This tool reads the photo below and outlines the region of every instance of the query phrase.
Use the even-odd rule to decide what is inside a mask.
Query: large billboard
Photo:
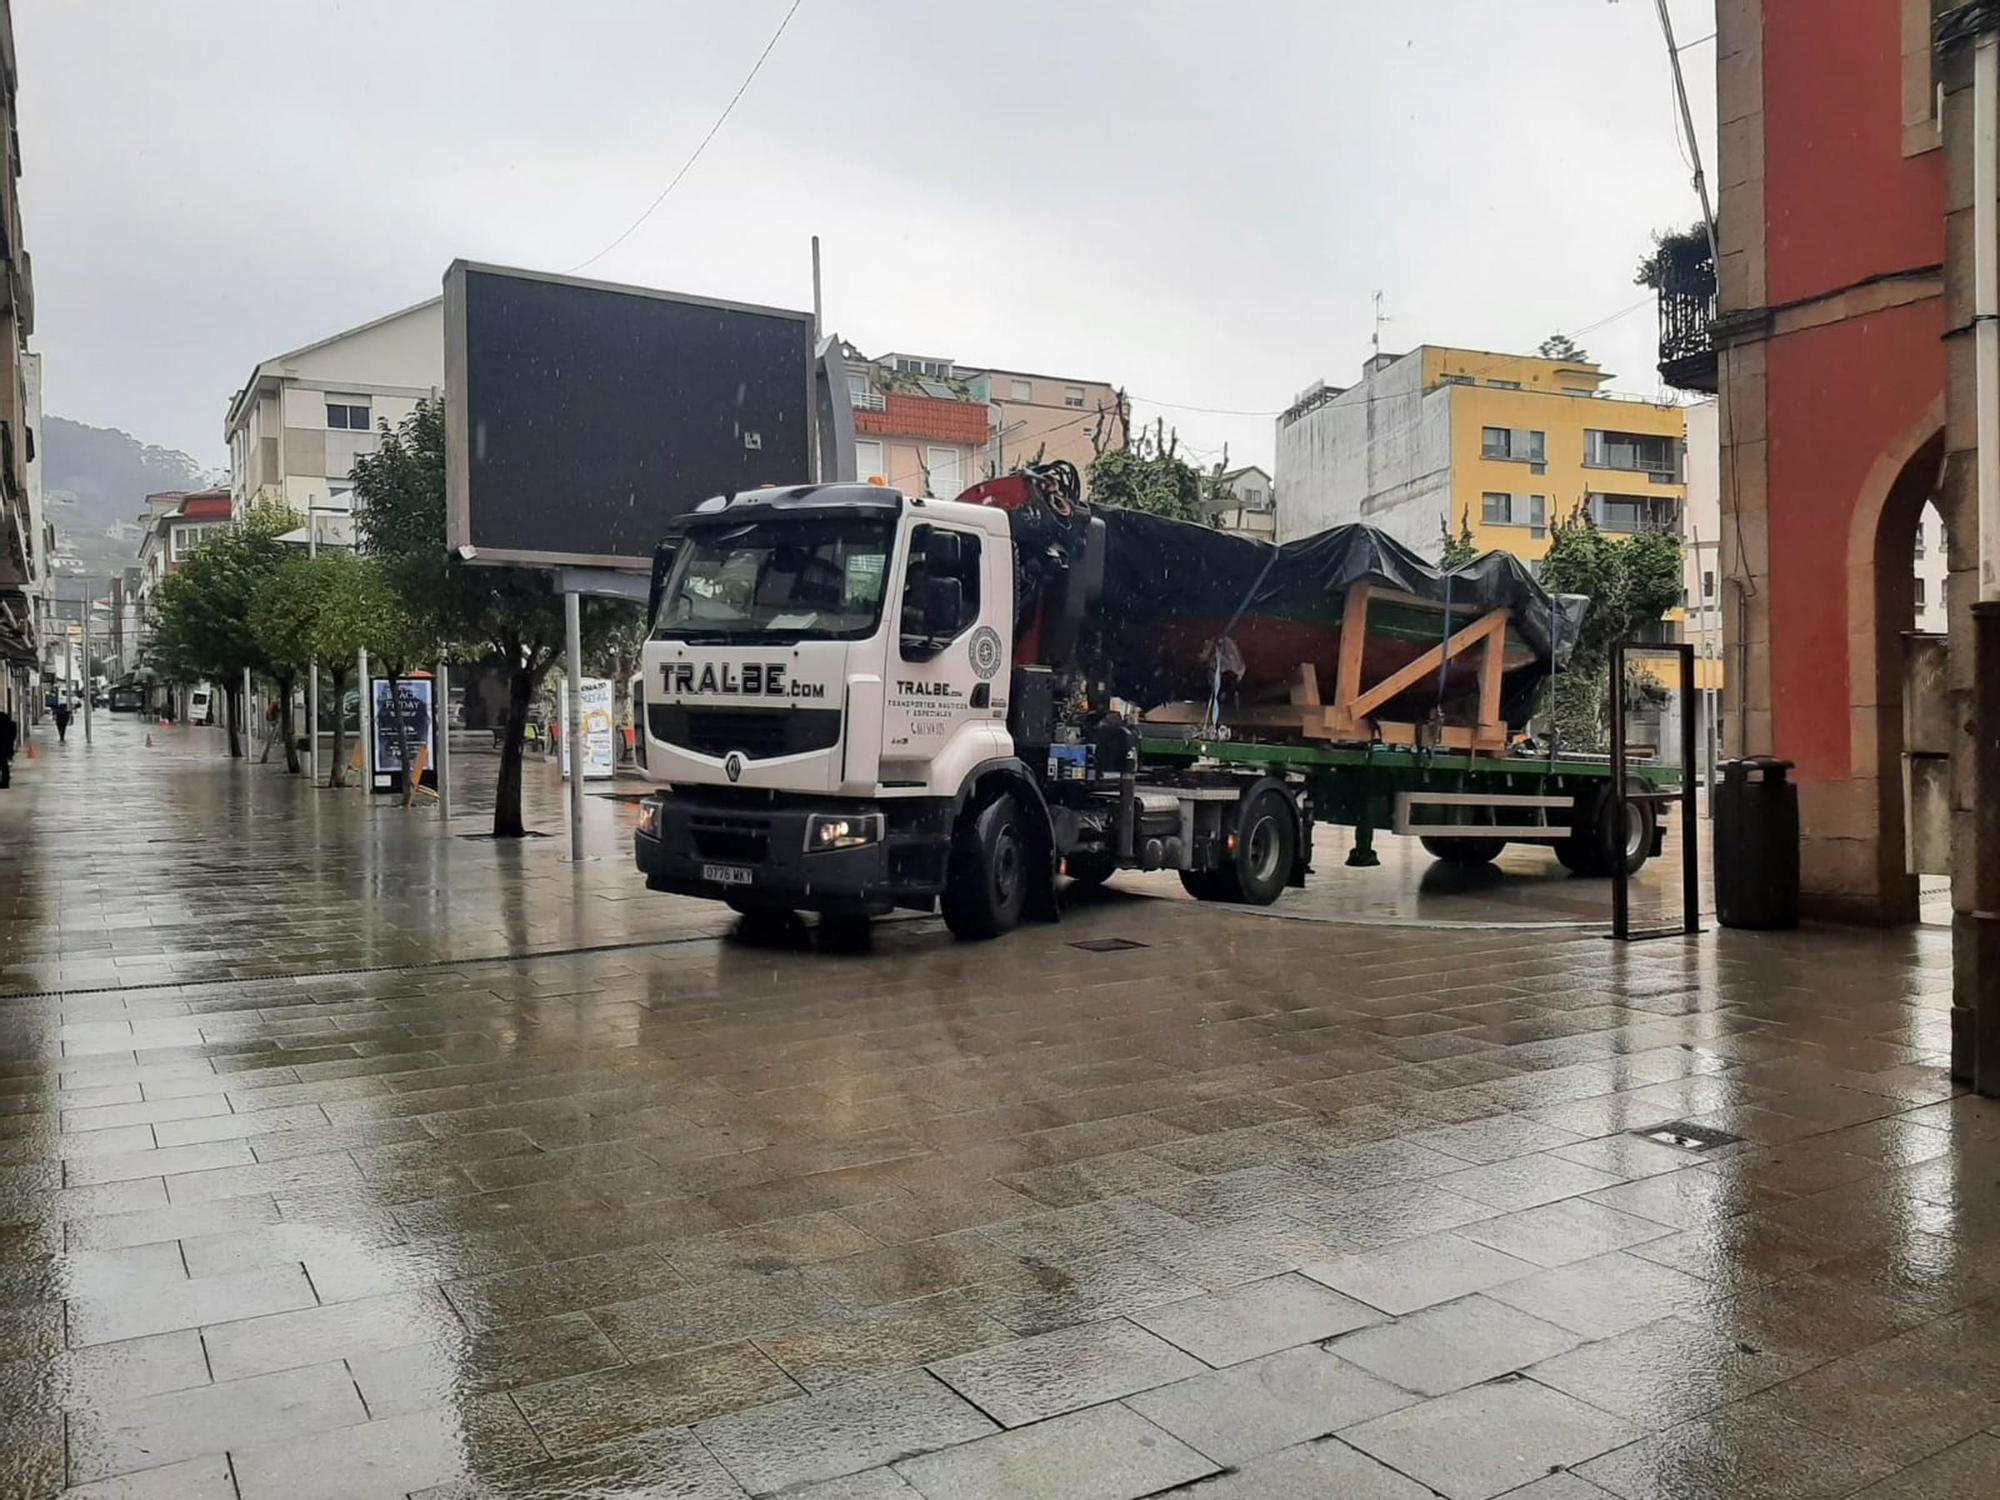
[[[475,562],[647,569],[665,523],[713,495],[812,477],[813,315],[455,260],[444,280],[447,453],[448,543]]]

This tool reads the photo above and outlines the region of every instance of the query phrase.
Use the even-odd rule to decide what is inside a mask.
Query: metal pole
[[[1612,923],[1614,939],[1625,940],[1629,937],[1629,877],[1625,855],[1627,836],[1628,810],[1625,789],[1626,745],[1625,707],[1622,688],[1625,673],[1626,647],[1621,643],[1613,647],[1610,666],[1611,785],[1606,810],[1612,820]]]
[[[450,693],[448,665],[440,661],[435,668],[435,696],[433,704],[433,728],[437,739],[436,776],[441,828],[447,826],[451,817],[450,743]]]
[[[247,763],[255,746],[256,730],[255,726],[256,716],[253,711],[253,686],[251,669],[246,666],[242,671],[241,703],[245,721],[243,726],[244,744],[244,757]]]
[[[1683,898],[1685,931],[1691,935],[1701,932],[1700,919],[1697,788],[1696,716],[1692,710],[1698,701],[1695,688],[1695,658],[1693,644],[1684,642],[1676,647],[1680,671],[1682,787],[1681,814],[1683,845]]]
[[[819,352],[823,326],[820,247],[819,236],[811,236],[811,259],[813,318],[809,349],[809,367],[807,373],[807,396],[808,478],[815,483],[820,482],[823,476],[818,417],[819,404],[817,398]],[[835,394],[829,391],[830,400]]]
[[[564,596],[566,650],[567,711],[563,716],[561,750],[568,760],[569,776],[568,792],[570,857],[573,862],[583,859],[584,781],[582,754],[582,663],[580,594],[569,590]]]
[[[92,705],[94,694],[94,676],[91,670],[91,598],[92,581],[86,580],[85,597],[82,614],[83,648],[83,676],[84,680],[83,709],[84,740],[87,746],[92,743]]]
[[[319,671],[316,656],[309,662],[307,712],[309,739],[308,762],[309,784],[317,785],[320,773],[318,696],[319,690]],[[308,506],[308,557],[316,560],[318,535],[314,507]]]
[[[372,689],[369,674],[369,660],[367,651],[361,648],[357,655],[358,684],[357,729],[360,742],[362,781],[363,791],[372,792],[374,763],[371,726],[373,716]],[[341,711],[340,705],[336,705],[336,713]]]

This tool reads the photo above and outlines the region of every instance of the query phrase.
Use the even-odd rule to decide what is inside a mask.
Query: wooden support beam
[[[1379,682],[1351,698],[1343,692],[1338,705],[1355,719],[1366,718],[1375,710],[1478,642],[1497,637],[1502,645],[1510,613],[1505,608],[1493,610]]]

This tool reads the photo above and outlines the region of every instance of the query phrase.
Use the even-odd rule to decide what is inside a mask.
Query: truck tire
[[[1117,868],[1116,858],[1107,850],[1092,849],[1075,852],[1065,857],[1064,872],[1069,879],[1079,884],[1092,886],[1101,885]]]
[[[1018,805],[1012,794],[1002,794],[983,804],[962,820],[951,850],[946,886],[941,899],[942,914],[949,930],[962,940],[990,939],[1008,932],[1019,922],[1032,873],[1029,842]]]
[[[1226,863],[1208,871],[1182,871],[1182,886],[1199,900],[1270,906],[1289,884],[1296,852],[1298,835],[1297,814],[1288,796],[1273,786],[1247,799],[1238,823],[1234,847]]]
[[[1613,801],[1608,789],[1594,800],[1588,827],[1555,844],[1554,849],[1560,864],[1578,876],[1607,879],[1614,871],[1620,852],[1615,848]],[[1624,852],[1626,873],[1636,873],[1650,857],[1656,820],[1655,808],[1649,802],[1628,803],[1627,839]],[[1628,778],[1628,793],[1646,790],[1642,782]]]
[[[1506,841],[1498,838],[1449,837],[1445,838],[1421,837],[1420,842],[1423,848],[1437,860],[1462,867],[1482,866],[1492,863],[1504,849]]]

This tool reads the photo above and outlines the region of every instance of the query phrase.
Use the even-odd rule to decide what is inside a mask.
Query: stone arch
[[[1904,869],[1905,817],[1902,782],[1903,728],[1903,635],[1914,619],[1913,538],[1925,501],[1937,503],[1956,551],[1963,528],[1941,482],[1946,447],[1943,394],[1876,459],[1857,494],[1849,528],[1847,598],[1851,778],[1857,784],[1846,801],[1853,823],[1834,834],[1873,841],[1874,887],[1880,898],[1873,919],[1887,925],[1915,922],[1918,912],[1918,882]]]

